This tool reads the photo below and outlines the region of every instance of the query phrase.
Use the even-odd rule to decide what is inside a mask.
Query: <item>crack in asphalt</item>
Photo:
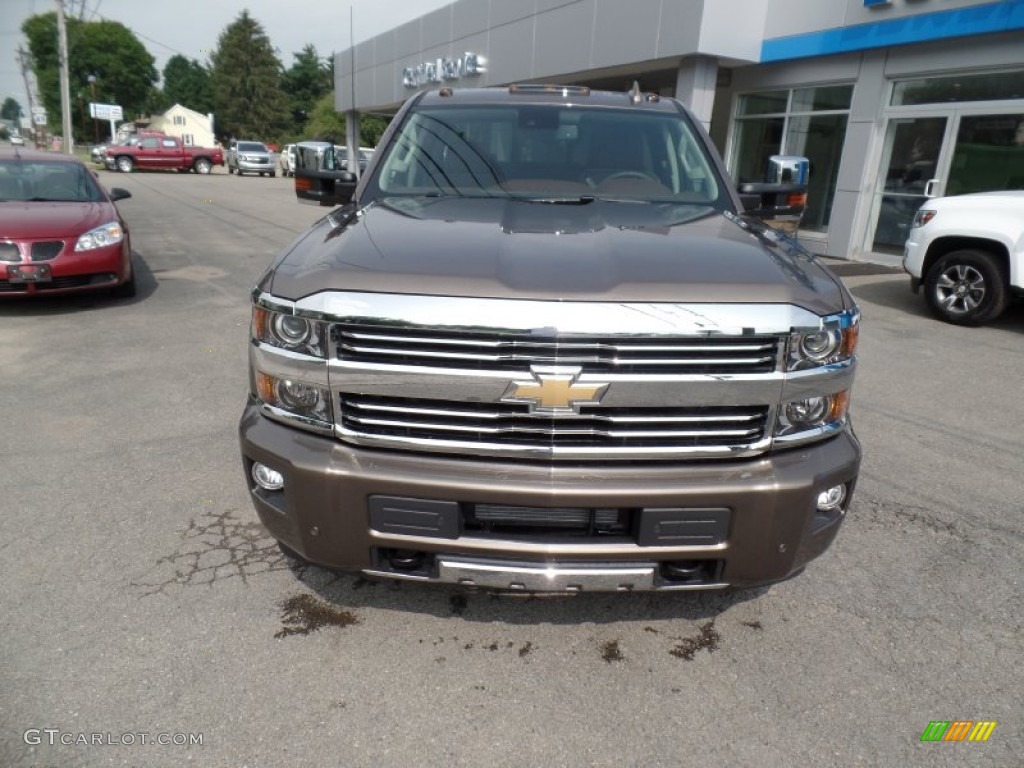
[[[229,509],[222,512],[211,512],[200,515],[192,520],[183,535],[184,542],[172,553],[159,558],[148,576],[128,583],[141,591],[141,597],[166,593],[171,587],[206,586],[236,578],[246,583],[251,576],[270,572],[292,570],[289,560],[279,549],[276,542],[258,522],[241,520],[235,516],[236,509]]]

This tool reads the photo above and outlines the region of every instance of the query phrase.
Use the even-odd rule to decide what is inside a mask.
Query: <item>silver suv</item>
[[[257,173],[261,176],[268,175],[273,177],[277,174],[272,153],[262,142],[250,141],[232,140],[227,151],[226,162],[229,174]]]

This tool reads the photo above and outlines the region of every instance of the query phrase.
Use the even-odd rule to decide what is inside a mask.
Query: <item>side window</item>
[[[140,147],[147,149],[153,149],[159,146],[157,138],[144,138],[140,143]]]
[[[162,146],[165,148],[176,148],[177,144],[173,139],[162,139]]]

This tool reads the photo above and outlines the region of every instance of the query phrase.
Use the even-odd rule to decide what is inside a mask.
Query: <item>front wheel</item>
[[[119,156],[116,161],[116,166],[120,172],[127,173],[131,173],[134,167],[134,163],[131,157],[127,156]]]
[[[949,252],[934,263],[925,278],[925,296],[930,309],[940,319],[954,324],[972,326],[992,321],[1003,312],[1009,303],[1009,298],[1004,267],[993,253],[973,248]]]
[[[206,175],[210,173],[212,168],[211,162],[205,158],[199,158],[194,161],[193,168],[197,174]]]

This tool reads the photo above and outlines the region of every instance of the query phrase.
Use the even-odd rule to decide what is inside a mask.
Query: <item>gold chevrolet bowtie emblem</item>
[[[597,405],[609,385],[607,383],[583,384],[575,382],[580,373],[580,369],[560,369],[556,371],[541,371],[530,368],[534,380],[511,382],[501,400],[505,402],[529,403],[532,413],[557,414],[578,413],[580,405]]]

